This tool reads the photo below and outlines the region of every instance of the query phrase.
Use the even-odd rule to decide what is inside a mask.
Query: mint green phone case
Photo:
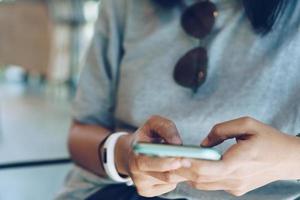
[[[217,150],[210,148],[204,148],[197,146],[184,146],[174,145],[162,144],[142,143],[136,143],[133,145],[133,149],[135,153],[142,154],[150,156],[167,157],[181,157],[198,159],[211,160],[219,160],[221,159],[221,155]]]

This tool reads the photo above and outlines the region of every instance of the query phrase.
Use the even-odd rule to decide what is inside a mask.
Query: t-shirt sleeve
[[[125,1],[111,0],[102,0],[100,6],[100,10],[97,22],[96,22],[94,34],[80,78],[75,98],[72,107],[72,116],[74,120],[87,124],[99,124],[108,128],[113,128],[114,124],[114,113],[115,107],[117,86],[119,70],[119,65],[123,55],[122,44],[125,15]]]

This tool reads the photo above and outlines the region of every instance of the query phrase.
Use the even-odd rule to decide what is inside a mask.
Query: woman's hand
[[[278,180],[299,179],[300,159],[300,140],[295,137],[289,136],[269,126],[249,117],[245,117],[216,125],[211,131],[206,139],[202,142],[202,146],[207,147],[211,147],[217,145],[230,138],[235,138],[237,143],[229,148],[223,156],[222,161],[209,161],[186,159],[191,162],[192,166],[189,170],[177,169],[178,174],[188,179],[193,187],[200,190],[224,190],[236,196],[240,196],[252,190]]]
[[[121,174],[128,175],[131,177],[136,187],[139,194],[143,196],[150,197],[157,196],[174,190],[179,182],[185,181],[185,179],[175,174],[174,170],[181,168],[185,165],[180,158],[159,158],[137,155],[132,150],[131,145],[133,141],[156,142],[163,142],[171,144],[182,144],[182,142],[176,127],[170,120],[157,116],[153,116],[140,128],[133,134],[121,137],[116,146],[116,165],[118,170]]]

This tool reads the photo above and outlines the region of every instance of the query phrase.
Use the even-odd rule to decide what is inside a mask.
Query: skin
[[[171,144],[182,144],[177,128],[173,122],[165,118],[158,116],[153,116],[142,126],[134,133],[120,138],[117,143],[115,151],[116,165],[118,172],[125,176],[130,176],[133,180],[138,192],[141,196],[150,197],[157,196],[171,191],[175,189],[178,183],[183,182],[188,182],[192,188],[203,190],[224,190],[236,196],[240,196],[252,190],[277,180],[293,180],[300,179],[300,139],[283,133],[269,126],[249,117],[245,117],[225,122],[215,125],[201,145],[207,147],[211,147],[219,144],[228,139],[235,138],[237,142],[226,151],[223,156],[221,161],[209,161],[180,158],[159,158],[137,155],[132,152],[131,146],[134,141],[144,141],[151,142],[158,139]],[[71,129],[70,134],[69,145],[72,158],[79,165],[101,176],[106,176],[103,170],[100,166],[97,149],[98,145],[107,134],[109,134],[109,130],[97,126],[85,125],[74,123]]]
[[[190,164],[186,165],[186,161],[179,158],[155,158],[134,154],[131,149],[132,142],[139,140],[140,141],[146,141],[150,142],[159,139],[170,144],[181,144],[182,142],[178,132],[174,123],[167,119],[157,116],[153,116],[142,126],[134,133],[120,138],[117,142],[115,150],[116,166],[117,169],[120,174],[126,176],[131,176],[139,194],[146,197],[157,196],[165,193],[174,190],[179,182],[186,181],[186,179],[176,174],[175,175],[175,170],[188,166],[189,168]],[[105,177],[105,173],[99,158],[98,147],[102,140],[112,131],[99,126],[81,124],[77,122],[73,122],[70,130],[69,139],[69,149],[71,157],[76,164],[97,175]]]
[[[116,163],[117,169],[120,173],[131,177],[136,187],[139,194],[146,197],[151,197],[160,195],[168,192],[174,190],[179,182],[187,181],[184,177],[175,174],[175,170],[186,167],[190,167],[190,162],[179,158],[158,158],[145,156],[136,154],[132,151],[131,144],[135,141],[153,142],[155,140],[159,139],[164,142],[171,144],[181,145],[182,141],[175,125],[172,121],[159,116],[153,116],[133,134],[124,137],[120,139],[116,146]],[[127,154],[123,155],[125,151]],[[187,161],[188,166],[186,164]]]
[[[189,184],[193,187],[200,190],[224,190],[236,196],[240,196],[252,190],[260,187],[272,182],[280,180],[293,180],[300,179],[300,156],[299,152],[300,148],[300,139],[296,137],[285,134],[269,126],[249,117],[241,118],[221,123],[213,127],[207,138],[202,142],[202,146],[208,147],[212,147],[219,144],[228,139],[235,138],[237,143],[229,148],[225,153],[221,161],[215,162],[211,161],[189,160],[192,164],[191,170],[178,170],[177,172],[190,181]]]
[[[105,177],[106,175],[100,162],[98,154],[98,147],[101,142],[111,131],[105,128],[96,125],[92,125],[82,124],[78,122],[74,121],[71,126],[69,133],[68,147],[72,160],[78,165],[95,174],[100,176]]]

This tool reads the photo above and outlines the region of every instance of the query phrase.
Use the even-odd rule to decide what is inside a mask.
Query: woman
[[[103,0],[94,38],[81,79],[73,109],[74,121],[70,130],[69,147],[72,158],[78,166],[69,175],[66,182],[66,187],[57,199],[143,199],[143,197],[197,199],[292,199],[300,196],[300,184],[295,180],[300,179],[300,139],[295,136],[300,130],[300,55],[300,5],[299,1],[235,0],[187,1],[163,0]],[[223,153],[222,160],[217,162],[182,158],[156,158],[133,154],[130,146],[134,140],[159,141],[174,144],[184,144],[201,145],[207,147],[217,146]],[[119,136],[114,138],[115,145],[109,158],[114,161],[108,169],[102,163],[107,136]],[[116,177],[111,174],[110,169],[115,169],[119,182],[132,180],[136,188],[117,183]],[[112,134],[125,129],[126,134]]]

